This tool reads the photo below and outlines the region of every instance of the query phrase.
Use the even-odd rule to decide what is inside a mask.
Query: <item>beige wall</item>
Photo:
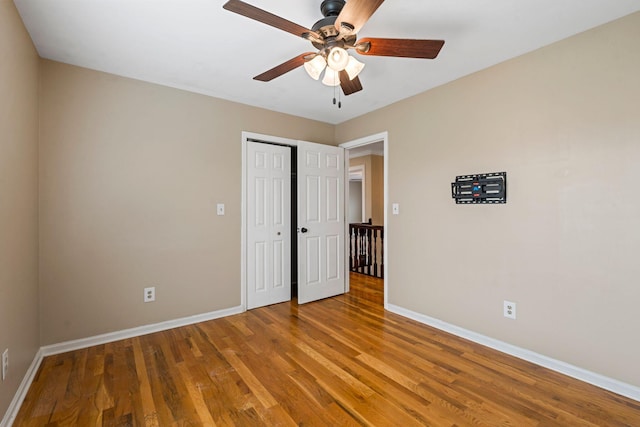
[[[334,137],[334,126],[191,93],[44,60],[41,66],[40,244],[41,310],[42,344],[49,344],[232,307],[240,305],[241,150],[241,131],[248,131],[332,144]],[[143,287],[156,286],[156,303],[142,303]],[[216,216],[216,203],[226,203],[226,216]]]
[[[372,200],[371,193],[372,195],[370,173],[371,175],[371,155],[362,156],[349,159],[349,166],[364,166],[364,182],[363,189],[365,201],[364,206],[364,214],[365,222],[372,217]]]
[[[545,355],[639,386],[640,333],[640,261],[640,199],[635,197],[634,183],[640,180],[640,12],[619,20],[337,126],[336,136],[340,143],[384,131],[389,131],[389,201],[400,203],[400,216],[389,215],[389,303],[394,304]],[[450,197],[450,184],[458,174],[507,171],[508,175],[508,203],[504,205],[456,205]],[[517,302],[518,320],[512,321],[501,316],[504,298]]]
[[[349,159],[349,166],[355,166],[364,165],[364,173],[365,211],[365,220],[371,218],[374,225],[384,225],[384,157],[375,155],[367,155]]]
[[[362,204],[363,194],[362,181],[349,180],[349,189],[348,212],[348,223],[361,223],[363,220],[363,202]]]
[[[8,378],[0,384],[0,421],[39,348],[38,321],[37,226],[38,108],[38,56],[12,2],[8,0],[0,0],[0,353],[9,348],[10,363]]]
[[[384,225],[384,156],[371,155],[371,203],[372,221],[373,225]]]

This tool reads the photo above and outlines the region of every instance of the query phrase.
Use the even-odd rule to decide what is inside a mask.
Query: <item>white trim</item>
[[[385,237],[383,245],[384,257],[383,255],[384,271],[384,307],[387,308],[388,302],[388,290],[390,285],[388,263],[388,214],[387,210],[388,204],[388,178],[389,174],[388,161],[389,156],[388,149],[388,133],[387,131],[364,137],[340,144],[345,150],[371,144],[382,141],[383,143],[383,160],[384,164],[383,168],[384,182],[384,219],[383,224],[385,232]],[[349,242],[345,239],[346,251],[345,249],[346,267],[347,271],[346,278],[347,283],[349,283],[348,265],[348,258],[349,254],[348,247]],[[348,236],[348,224],[346,224],[347,230],[345,236]],[[348,188],[348,177],[346,185]]]
[[[249,138],[249,133],[243,131],[241,135],[241,160],[242,164],[241,169],[241,243],[241,252],[240,256],[241,264],[241,306],[244,312],[246,311],[247,303],[247,294],[246,263],[246,241],[247,229],[246,206],[247,189],[246,174],[246,163],[247,151],[246,142]]]
[[[348,177],[349,181],[362,181],[364,178],[364,170],[365,164],[350,166],[346,165],[346,169],[348,169]]]
[[[3,419],[0,423],[0,427],[10,427],[15,419],[42,361],[44,357],[81,349],[116,341],[194,324],[245,312],[242,306],[237,306],[229,308],[157,323],[94,336],[50,345],[41,347],[36,354],[32,363],[26,373]]]
[[[601,375],[553,358],[474,332],[426,315],[421,314],[392,304],[387,304],[386,309],[397,314],[474,342],[535,364],[621,395],[640,402],[640,387]]]
[[[215,311],[152,324],[94,336],[45,346],[40,349],[44,356],[48,356],[81,349],[116,341],[171,329],[203,322],[228,316],[241,313],[245,311],[242,306],[238,306]]]
[[[367,136],[340,144],[339,146],[348,149],[355,148],[361,146],[367,145],[382,141],[384,142],[388,141],[388,132],[385,131],[374,135]],[[384,154],[385,156],[388,154],[385,146]]]
[[[344,201],[343,199],[344,208],[343,212],[344,218],[344,267],[343,271],[345,287],[345,293],[350,293],[350,238],[351,240],[349,226],[350,222],[349,215],[350,193],[350,159],[348,155],[348,150],[343,149],[343,168],[345,172],[344,177]],[[365,193],[364,186],[365,175],[364,177],[364,167],[361,172],[361,194],[362,198],[361,207],[362,211],[361,220],[362,222],[365,214],[364,191]]]
[[[34,358],[16,392],[6,412],[4,417],[0,422],[0,427],[11,427],[14,421],[17,416],[26,395],[33,381],[43,359],[43,354],[42,349],[39,349]]]

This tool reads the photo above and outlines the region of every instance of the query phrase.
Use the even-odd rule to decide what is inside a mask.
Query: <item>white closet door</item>
[[[291,296],[291,148],[252,142],[247,142],[247,226],[247,308],[254,308],[290,300]]]

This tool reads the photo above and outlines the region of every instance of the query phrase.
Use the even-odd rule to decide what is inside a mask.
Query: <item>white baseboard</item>
[[[68,341],[42,347],[43,356],[48,356],[90,347],[124,339],[135,337],[157,332],[206,321],[241,313],[244,311],[243,306],[237,306],[231,308],[162,322],[109,333],[99,335],[91,337]]]
[[[43,359],[42,349],[39,349],[34,358],[16,392],[3,418],[0,422],[0,427],[11,427],[17,415],[21,405],[27,393]]]
[[[36,354],[3,418],[0,422],[0,427],[11,427],[18,413],[26,394],[30,387],[44,357],[120,340],[162,331],[241,313],[245,311],[242,305],[230,308],[216,311],[138,327],[60,343],[41,347]]]
[[[625,383],[549,357],[483,335],[413,311],[388,303],[385,308],[389,311],[474,342],[552,370],[610,391],[640,402],[640,387]]]

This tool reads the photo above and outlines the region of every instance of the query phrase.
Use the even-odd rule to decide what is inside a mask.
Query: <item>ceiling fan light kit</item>
[[[323,71],[326,69],[325,76],[322,81],[325,85],[332,86],[340,85],[340,81],[338,73],[343,70],[347,72],[349,80],[352,80],[359,75],[365,65],[354,57],[349,55],[344,49],[335,48],[340,50],[342,57],[335,59],[336,56],[333,50],[328,56],[329,60],[326,60],[322,54],[317,54],[310,59],[306,59],[303,66],[308,75],[314,80],[318,80]]]
[[[318,80],[320,75],[327,65],[327,63],[323,56],[317,54],[312,60],[308,60],[304,63],[304,67],[309,76],[315,80]]]
[[[352,80],[357,76],[359,75],[362,70],[365,66],[365,64],[359,61],[354,57],[353,56],[349,56],[349,60],[347,65],[345,68],[345,70],[349,76],[349,79]]]
[[[290,33],[309,41],[318,50],[315,54],[311,52],[297,56],[255,77],[258,81],[270,81],[302,65],[310,77],[317,81],[324,70],[323,84],[330,86],[340,86],[345,96],[363,90],[358,76],[365,65],[349,54],[347,50],[352,49],[359,54],[365,55],[433,59],[437,56],[444,44],[444,40],[433,40],[370,38],[357,40],[357,33],[385,0],[323,0],[320,9],[324,17],[318,21],[309,29],[239,0],[229,0],[222,8]]]
[[[338,72],[332,69],[327,67],[323,78],[322,83],[328,86],[332,86],[332,87],[340,85],[341,83]]]
[[[327,65],[335,71],[341,71],[345,69],[349,61],[349,56],[346,50],[340,47],[333,47],[329,52],[327,59]]]

